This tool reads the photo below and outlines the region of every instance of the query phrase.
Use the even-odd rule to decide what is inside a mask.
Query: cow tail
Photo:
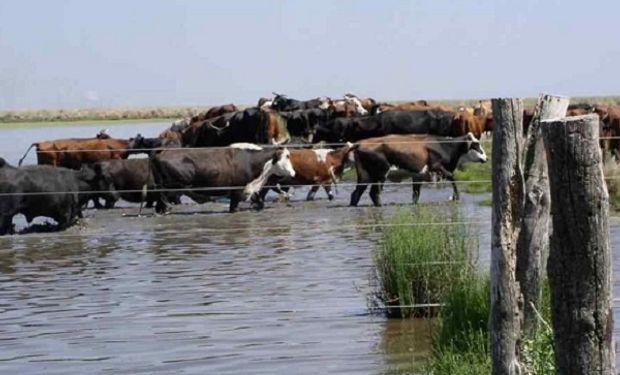
[[[32,143],[28,149],[26,151],[22,157],[19,161],[18,164],[18,166],[21,166],[24,160],[31,149],[36,146],[38,149],[38,143]]]

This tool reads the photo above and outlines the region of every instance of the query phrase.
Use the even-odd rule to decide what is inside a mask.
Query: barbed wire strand
[[[316,148],[308,148],[312,146],[321,146],[317,149],[328,147],[342,147],[355,144],[361,142],[365,145],[388,144],[445,144],[466,143],[468,140],[462,140],[449,139],[445,140],[404,141],[374,142],[366,142],[362,140],[354,142],[318,143],[314,144],[310,143],[290,144],[256,144],[249,142],[235,142],[239,144],[250,144],[264,149],[275,148],[299,148],[311,150]],[[46,150],[36,151],[34,152],[43,154],[48,153],[97,152],[128,152],[143,153],[155,151],[162,151],[167,150],[171,151],[184,150],[216,150],[227,149],[252,150],[251,148],[246,148],[239,146],[226,145],[226,146],[190,147],[168,147],[146,148],[134,148],[130,149],[126,148],[118,149],[114,148],[98,149],[84,149]],[[426,134],[411,134],[422,137],[427,136]],[[402,134],[392,134],[395,135],[400,135],[407,136]],[[34,144],[42,142],[34,142]],[[491,140],[484,140],[485,142]]]

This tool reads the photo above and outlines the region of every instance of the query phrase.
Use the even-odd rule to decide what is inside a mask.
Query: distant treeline
[[[51,122],[92,121],[102,121],[156,119],[176,119],[188,117],[207,110],[211,106],[190,106],[186,107],[156,107],[134,108],[101,108],[79,109],[55,109],[12,111],[0,111],[0,123],[18,123]],[[572,103],[607,104],[620,105],[620,96],[577,97],[572,98]],[[431,100],[431,102],[456,108],[460,106],[468,106],[476,104],[479,100],[473,99],[466,100]],[[533,106],[538,98],[525,98],[525,105]],[[387,101],[391,103],[398,103],[398,101]]]

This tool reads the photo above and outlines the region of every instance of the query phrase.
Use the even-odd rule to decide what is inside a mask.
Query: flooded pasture
[[[384,208],[371,207],[367,194],[362,199],[360,208],[347,207],[351,186],[342,185],[331,203],[320,190],[316,202],[304,202],[306,189],[301,188],[290,203],[268,202],[265,210],[257,212],[242,204],[240,213],[227,214],[227,202],[178,205],[169,216],[136,217],[137,205],[121,203],[113,210],[86,210],[84,223],[63,232],[0,237],[0,373],[15,374],[151,373],[222,374],[250,373],[257,374],[314,374],[319,373],[376,374],[423,359],[428,352],[428,322],[419,320],[388,320],[368,310],[374,249],[381,237],[381,224],[412,199],[409,188],[390,186],[384,190]],[[31,142],[36,140],[93,136],[102,125],[77,127],[0,130],[3,156],[14,165]],[[486,196],[464,194],[460,205],[464,219],[480,233],[480,266],[485,269],[489,261],[490,209],[476,204]],[[110,127],[113,136],[156,135],[167,124],[135,124]],[[422,189],[421,203],[426,205],[445,204],[451,189]],[[618,219],[612,219],[612,247],[616,248],[620,228]],[[614,272],[618,272],[619,256],[614,251]],[[33,152],[25,161],[32,165],[36,160]]]

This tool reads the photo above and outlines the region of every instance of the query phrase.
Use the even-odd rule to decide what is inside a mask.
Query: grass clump
[[[443,210],[432,209],[428,207],[419,206],[415,208],[402,208],[392,219],[383,236],[383,240],[375,256],[377,268],[376,281],[377,285],[373,303],[385,306],[387,317],[408,317],[430,315],[429,308],[406,307],[421,304],[439,304],[450,286],[466,278],[474,272],[474,256],[477,252],[477,240],[464,224],[450,225],[443,225],[447,222],[461,221],[458,209],[448,206]]]

